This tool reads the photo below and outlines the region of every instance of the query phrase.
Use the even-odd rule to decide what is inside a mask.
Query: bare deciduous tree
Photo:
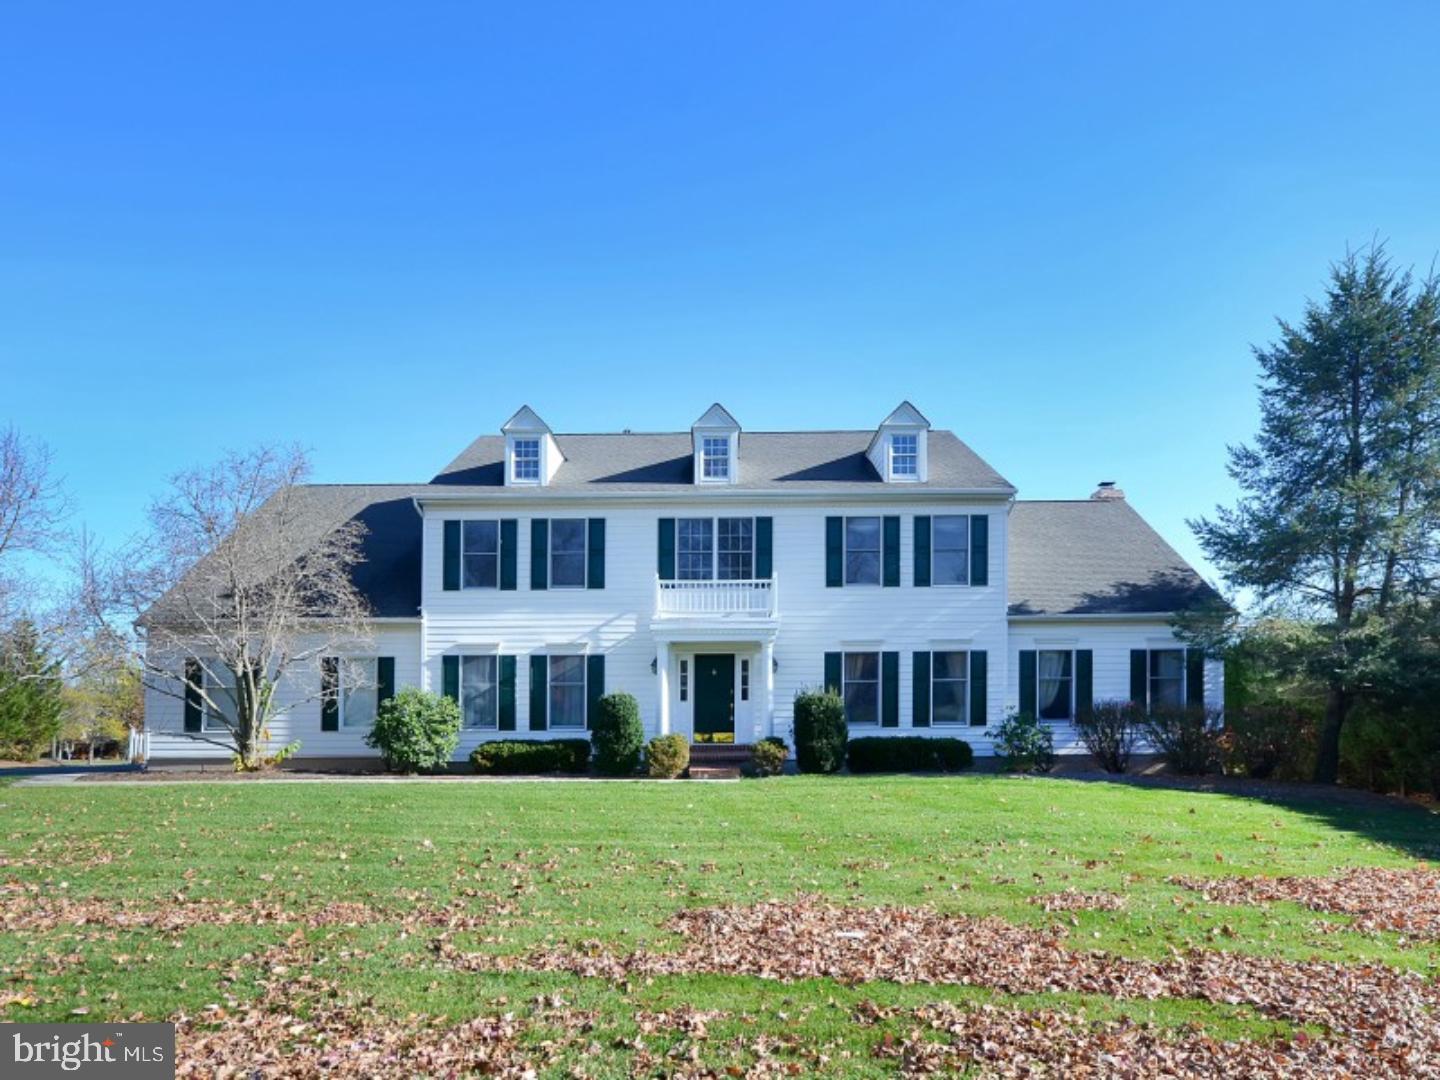
[[[368,605],[353,583],[352,572],[362,558],[363,526],[323,500],[320,489],[303,487],[309,464],[299,448],[263,448],[249,454],[230,454],[214,466],[174,476],[171,491],[150,507],[150,532],[106,558],[89,551],[82,558],[86,610],[116,643],[132,641],[149,689],[186,700],[217,726],[185,731],[186,737],[232,749],[241,768],[258,768],[267,756],[271,721],[333,689],[321,676],[322,658],[354,650],[369,640]],[[283,697],[276,692],[283,681],[288,688]]]
[[[0,619],[7,623],[17,615],[23,593],[17,562],[25,555],[50,555],[63,541],[62,525],[70,509],[61,484],[52,474],[52,455],[44,443],[24,438],[13,426],[0,430]]]

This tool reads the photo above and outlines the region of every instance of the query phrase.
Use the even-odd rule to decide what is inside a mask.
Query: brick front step
[[[753,747],[749,744],[720,744],[698,743],[690,747],[690,762],[707,765],[716,764],[747,764],[751,759]]]

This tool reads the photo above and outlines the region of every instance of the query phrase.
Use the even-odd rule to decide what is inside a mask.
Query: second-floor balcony
[[[703,580],[666,580],[656,578],[656,613],[658,617],[702,618],[706,616],[772,618],[777,614],[777,583],[774,579]]]

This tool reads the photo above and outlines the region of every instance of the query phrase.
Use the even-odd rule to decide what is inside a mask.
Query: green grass
[[[1176,874],[1321,874],[1353,865],[1401,866],[1440,855],[1440,819],[1397,805],[1270,804],[1241,798],[1068,781],[971,776],[960,778],[793,778],[736,784],[607,784],[507,783],[86,785],[0,789],[0,876],[85,898],[269,898],[300,909],[337,899],[400,912],[420,902],[508,900],[515,910],[480,948],[517,954],[539,945],[597,940],[620,949],[674,942],[662,925],[676,909],[813,893],[854,905],[916,904],[1036,926],[1067,925],[1074,945],[1155,957],[1191,945],[1297,959],[1318,958],[1430,970],[1440,961],[1435,947],[1404,947],[1392,938],[1316,931],[1317,914],[1292,905],[1250,908],[1212,906],[1165,881]],[[454,1016],[525,1010],[536,995],[554,993],[599,1014],[589,1069],[623,1071],[625,1051],[614,1043],[635,1033],[633,1013],[686,1003],[728,1014],[711,1026],[712,1041],[769,1031],[826,1049],[834,1069],[849,1075],[894,1072],[869,1054],[872,1043],[901,1027],[856,1027],[849,1017],[860,1000],[905,1006],[940,1000],[1002,1000],[979,989],[874,983],[852,988],[821,980],[792,984],[718,975],[659,978],[632,987],[551,974],[461,974],[435,965],[422,935],[402,939],[383,925],[306,935],[330,976],[390,1012]],[[33,986],[35,1003],[0,1009],[0,1020],[60,1021],[84,1005],[92,1017],[167,1016],[258,992],[252,975],[223,980],[233,960],[288,937],[293,927],[205,927],[175,937],[146,931],[13,933],[0,939],[0,993]],[[1081,1006],[1094,1016],[1128,1015],[1174,1025],[1195,1021],[1221,1037],[1275,1030],[1251,1014],[1190,1001],[1122,1002],[1057,995],[1011,1002]],[[1066,888],[1125,892],[1131,901],[1123,913],[1046,914],[1027,899]]]

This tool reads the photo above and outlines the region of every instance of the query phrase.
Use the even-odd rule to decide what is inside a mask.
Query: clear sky
[[[1401,262],[1427,265],[1440,245],[1440,81],[1434,76],[1440,5],[1417,4],[664,3],[646,4],[11,3],[0,13],[0,418],[50,442],[89,527],[114,540],[140,526],[145,503],[173,471],[261,441],[298,439],[311,449],[320,481],[425,480],[463,446],[528,402],[557,430],[683,429],[717,398],[748,428],[872,427],[903,397],[966,440],[1029,497],[1083,497],[1108,478],[1188,557],[1200,558],[1183,520],[1232,497],[1223,448],[1251,434],[1257,419],[1251,346],[1320,289],[1328,261],[1378,234]]]

